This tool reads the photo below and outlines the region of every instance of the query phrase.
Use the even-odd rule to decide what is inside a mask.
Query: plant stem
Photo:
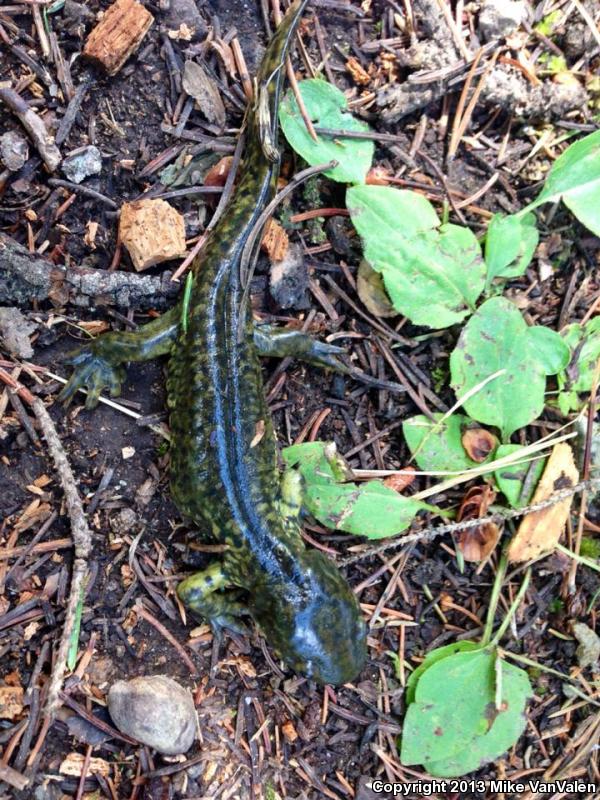
[[[520,588],[503,621],[490,643],[491,646],[496,646],[506,631],[524,596],[529,584],[531,576],[531,568],[528,568]]]
[[[488,609],[485,626],[482,639],[482,645],[487,646],[491,640],[496,610],[498,605],[502,583],[506,574],[508,564],[508,560],[505,552],[503,551],[499,562],[493,586]]]
[[[600,572],[600,565],[593,561],[570,550],[559,543],[556,545],[556,549],[563,553],[572,559],[596,571]]]
[[[538,669],[544,672],[551,674],[574,683],[576,680],[569,675],[553,669],[526,657],[507,650],[502,650],[502,654],[517,661]]]

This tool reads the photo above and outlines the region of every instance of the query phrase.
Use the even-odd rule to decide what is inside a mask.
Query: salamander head
[[[278,652],[285,662],[296,671],[322,684],[338,685],[354,680],[365,665],[366,657],[366,626],[361,616],[357,600],[344,579],[330,560],[318,551],[312,550],[302,554],[301,561],[308,579],[309,590],[302,601],[285,603],[285,598],[267,619],[257,619],[269,642]]]

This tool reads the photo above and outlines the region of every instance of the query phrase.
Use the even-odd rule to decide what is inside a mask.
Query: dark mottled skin
[[[297,517],[292,515],[282,496],[276,445],[264,393],[259,354],[280,355],[294,352],[316,363],[335,364],[335,350],[301,335],[253,329],[251,319],[242,306],[239,264],[244,244],[274,190],[278,166],[263,153],[255,107],[248,113],[247,145],[238,185],[228,208],[193,267],[195,273],[185,327],[181,323],[182,304],[135,333],[110,333],[87,346],[70,360],[77,368],[62,397],[68,401],[80,386],[88,386],[88,405],[93,406],[102,387],[118,394],[123,376],[121,363],[170,353],[167,388],[171,433],[171,490],[179,509],[197,524],[201,534],[228,545],[222,561],[183,581],[177,589],[182,600],[194,610],[209,618],[215,630],[225,627],[241,630],[240,616],[249,612],[274,648],[291,667],[323,683],[340,684],[354,679],[366,661],[366,631],[355,597],[334,565],[321,552],[305,549]],[[297,0],[268,46],[256,83],[268,87],[272,139],[276,140],[276,114],[283,62],[294,28],[307,0]],[[240,315],[245,313],[243,336],[238,336]]]

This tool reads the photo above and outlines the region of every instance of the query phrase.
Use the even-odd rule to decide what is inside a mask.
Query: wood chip
[[[160,199],[145,199],[124,204],[122,208],[119,227],[119,238],[128,251],[136,270],[141,271],[170,259],[181,257],[185,254],[185,230],[183,217],[165,201]]]
[[[76,752],[70,752],[60,764],[59,771],[62,774],[75,777],[81,776],[82,771],[85,760],[84,755]],[[110,776],[111,772],[111,768],[108,762],[101,758],[91,758],[89,762],[88,771],[89,774],[100,774],[106,777]]]
[[[19,716],[23,709],[23,703],[24,691],[21,686],[0,686],[0,718],[5,719],[14,719]]]
[[[287,252],[289,244],[289,238],[286,232],[279,223],[272,219],[266,224],[261,245],[262,250],[267,253],[272,262],[279,262],[284,258]]]
[[[355,57],[350,57],[346,63],[346,67],[356,84],[364,86],[369,84],[371,80],[370,76]]]
[[[551,552],[559,541],[569,515],[573,496],[537,512],[525,515],[508,549],[508,562],[522,562],[534,559],[543,554]],[[545,500],[558,491],[574,486],[578,481],[579,475],[570,446],[566,443],[559,443],[553,449],[531,502],[534,505]]]
[[[137,50],[153,22],[155,18],[145,7],[135,0],[117,0],[107,10],[98,24],[91,32],[85,45],[83,53],[85,57],[104,68],[109,75],[115,75],[121,68],[130,55]]]

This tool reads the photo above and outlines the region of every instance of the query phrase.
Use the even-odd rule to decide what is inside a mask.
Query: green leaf
[[[518,309],[504,297],[495,297],[486,301],[465,325],[450,359],[452,385],[459,399],[501,369],[505,373],[490,381],[472,396],[464,402],[464,408],[471,417],[485,424],[496,426],[501,430],[503,439],[507,440],[513,432],[537,418],[543,409],[546,375],[560,361],[560,354],[549,352],[551,336],[542,334],[527,326]],[[546,346],[539,352],[542,339]]]
[[[444,415],[440,413],[435,413],[433,421],[423,415],[417,415],[404,421],[402,427],[406,442],[420,469],[430,471],[459,471],[469,469],[480,465],[468,456],[462,444],[461,438],[464,430],[468,424],[474,422],[468,417],[461,414],[454,414],[445,419],[444,423],[440,426],[439,421]]]
[[[485,283],[485,266],[478,241],[469,229],[450,224],[442,225],[431,203],[419,193],[380,186],[355,186],[347,190],[346,199],[353,223],[364,243],[364,255],[374,270],[382,274],[386,290],[395,308],[416,324],[434,328],[442,328],[459,322],[472,311]]]
[[[516,508],[528,505],[543,471],[546,461],[545,457],[511,466],[504,466],[494,472],[494,478],[499,489],[504,495],[511,506]],[[522,449],[522,445],[510,444],[498,446],[494,458],[498,460]],[[530,474],[527,494],[522,498],[524,481]]]
[[[515,744],[526,726],[525,708],[528,699],[533,694],[527,673],[511,664],[501,661],[502,706],[502,710],[496,715],[490,729],[482,736],[475,737],[465,748],[458,753],[436,761],[426,761],[424,765],[428,773],[436,777],[455,777],[465,775],[498,758]]]
[[[312,442],[283,449],[283,459],[289,467],[297,467],[304,480],[303,505],[310,514],[327,527],[376,539],[398,534],[409,526],[417,512],[424,509],[437,510],[431,506],[402,495],[377,480],[359,484],[339,481],[347,480],[347,470],[342,459],[336,454],[334,445],[321,442]]]
[[[560,391],[558,400],[560,410],[565,414],[582,406],[577,394],[591,391],[596,366],[600,357],[600,317],[595,317],[582,326],[578,323],[574,323],[565,327],[562,333],[563,340],[570,350],[570,359],[558,376],[558,383]]]
[[[404,765],[422,764],[447,758],[464,750],[474,738],[485,734],[488,728],[487,708],[494,699],[494,654],[481,650],[473,652],[458,653],[436,662],[423,673],[416,685],[415,698],[407,710],[403,725],[401,761]]]
[[[457,641],[451,644],[434,649],[427,654],[424,660],[410,675],[407,681],[406,686],[405,701],[407,706],[411,704],[415,699],[416,687],[419,680],[423,673],[431,666],[441,660],[457,653],[481,649],[482,645],[471,641],[466,640],[462,641]]]
[[[568,346],[560,334],[550,328],[543,326],[533,326],[528,329],[529,339],[547,375],[551,375],[556,374],[562,370],[568,365],[570,358],[570,351]]]
[[[508,278],[519,277],[524,273],[532,258],[539,240],[539,235],[536,225],[536,218],[533,213],[529,213],[522,217],[514,215],[504,216],[496,213],[490,221],[485,238],[485,260],[487,268],[487,287],[491,284],[492,280],[499,277]]]
[[[600,237],[600,131],[599,129],[569,146],[554,163],[547,177],[541,193],[535,200],[518,214],[523,214],[547,202],[552,202],[561,199],[578,219],[591,231]]]
[[[287,140],[294,150],[311,165],[315,166],[335,159],[339,165],[323,174],[334,180],[346,183],[363,183],[371,164],[374,152],[374,142],[369,140],[334,138],[318,135],[318,141],[314,141],[307,130],[292,90],[288,90],[280,105],[279,114],[280,124]],[[317,127],[366,132],[370,129],[367,124],[353,117],[347,110],[347,101],[343,93],[334,86],[320,79],[311,79],[299,82],[299,89],[310,119]]]

